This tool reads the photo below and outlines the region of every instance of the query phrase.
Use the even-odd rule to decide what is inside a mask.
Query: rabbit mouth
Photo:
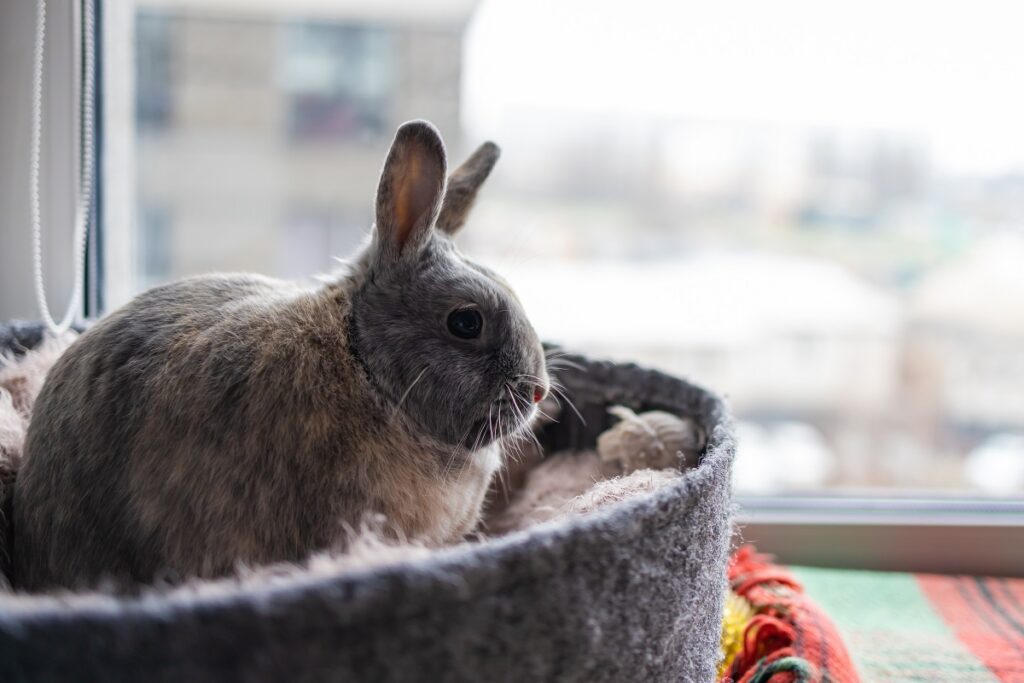
[[[537,407],[526,403],[520,399],[516,399],[509,396],[500,396],[489,404],[487,414],[475,422],[471,432],[474,436],[470,444],[474,444],[471,450],[486,446],[492,443],[518,437],[528,430],[537,413]]]

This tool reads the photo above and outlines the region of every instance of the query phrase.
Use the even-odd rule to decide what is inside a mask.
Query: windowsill
[[[740,507],[738,519],[740,541],[755,543],[760,550],[775,554],[783,563],[859,569],[1010,576],[1024,576],[1024,500],[959,498],[930,495],[926,498],[891,496],[843,496],[823,497],[819,494],[785,496],[736,496]]]

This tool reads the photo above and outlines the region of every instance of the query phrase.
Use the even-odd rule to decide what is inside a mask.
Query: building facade
[[[332,14],[303,16],[290,3],[255,3],[247,10],[228,2],[142,2],[136,20],[136,110],[138,170],[138,233],[140,288],[199,272],[244,270],[297,279],[330,269],[332,257],[345,256],[364,238],[372,222],[374,190],[381,164],[397,125],[413,117],[432,120],[456,151],[460,145],[460,87],[462,37],[473,3],[446,6],[433,17],[410,19],[396,7],[390,15],[367,2],[332,8]]]

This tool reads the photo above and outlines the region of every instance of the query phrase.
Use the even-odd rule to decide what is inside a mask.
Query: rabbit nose
[[[519,393],[534,404],[540,403],[547,396],[547,389],[545,385],[531,381],[520,382],[519,389]]]

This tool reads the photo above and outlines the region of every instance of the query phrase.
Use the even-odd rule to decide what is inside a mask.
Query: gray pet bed
[[[478,545],[439,552],[424,560],[326,578],[300,574],[284,583],[233,585],[218,591],[154,593],[137,598],[102,596],[0,596],[0,680],[134,680],[217,681],[238,680],[445,681],[711,681],[715,678],[730,527],[730,473],[734,447],[731,423],[721,401],[704,390],[653,370],[573,358],[580,368],[557,373],[586,422],[568,414],[539,434],[547,451],[592,448],[597,435],[611,424],[606,407],[618,403],[638,410],[659,409],[694,417],[710,436],[700,466],[663,488],[580,518],[552,523]],[[16,347],[39,339],[32,331],[0,329],[0,344]]]

